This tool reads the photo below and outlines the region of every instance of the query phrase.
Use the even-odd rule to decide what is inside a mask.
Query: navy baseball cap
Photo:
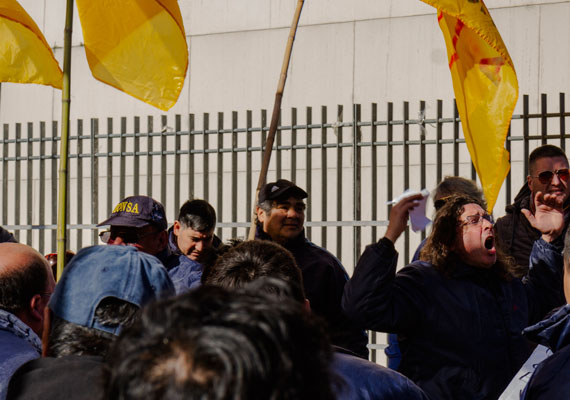
[[[77,253],[63,271],[61,278],[58,282],[49,303],[49,307],[55,315],[69,322],[88,328],[93,328],[116,335],[120,332],[122,326],[112,326],[99,324],[95,317],[95,311],[100,302],[105,298],[112,297],[128,302],[140,308],[151,300],[174,295],[174,286],[163,264],[155,257],[130,246],[108,246],[103,245],[84,248]]]
[[[126,226],[140,228],[150,224],[154,225],[162,230],[166,230],[167,226],[167,221],[165,211],[163,205],[159,202],[147,196],[132,196],[124,199],[115,207],[109,218],[97,225],[98,226],[108,225],[121,226]]]
[[[286,197],[293,197],[303,199],[307,198],[308,196],[307,192],[300,188],[290,181],[284,179],[280,179],[275,182],[268,183],[262,187],[259,193],[258,198],[258,202],[261,203],[267,200],[275,200]]]

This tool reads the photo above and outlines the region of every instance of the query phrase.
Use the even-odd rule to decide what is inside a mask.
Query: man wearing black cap
[[[349,326],[340,306],[344,285],[348,279],[348,275],[339,260],[326,250],[309,241],[304,235],[305,204],[303,200],[308,197],[307,193],[290,181],[284,179],[280,179],[275,182],[268,183],[260,190],[256,212],[257,220],[256,239],[273,241],[279,243],[291,252],[302,272],[304,288],[312,310],[327,321],[333,344],[347,349],[364,358],[368,358],[367,337],[364,331],[355,329]]]
[[[109,218],[97,225],[98,226],[110,225],[110,230],[103,232],[100,236],[102,241],[107,244],[114,245],[127,245],[132,246],[143,252],[156,256],[164,262],[169,254],[167,249],[168,239],[166,230],[167,226],[167,221],[164,209],[161,203],[147,196],[132,196],[124,199],[115,207]]]

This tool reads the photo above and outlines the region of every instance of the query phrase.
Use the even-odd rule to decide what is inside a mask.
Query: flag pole
[[[273,109],[272,117],[267,138],[259,177],[255,197],[255,203],[253,209],[253,214],[248,239],[253,241],[255,234],[255,211],[260,190],[265,183],[271,156],[274,139],[277,127],[279,121],[281,105],[292,49],[300,16],[304,2],[304,0],[298,0],[289,35],[284,57]]]
[[[57,237],[57,278],[61,276],[65,265],[65,261],[67,234],[67,223],[66,219],[67,215],[67,189],[68,167],[68,146],[69,138],[70,112],[71,58],[71,48],[73,17],[73,0],[67,0],[65,29],[64,34],[64,51],[63,74],[62,99],[62,114],[60,142],[59,186]]]

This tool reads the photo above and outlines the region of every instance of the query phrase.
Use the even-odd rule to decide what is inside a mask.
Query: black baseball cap
[[[300,188],[290,181],[284,179],[280,179],[275,182],[268,183],[262,187],[259,193],[258,198],[258,202],[261,203],[267,200],[275,200],[286,197],[293,197],[303,199],[307,198],[308,196],[307,192]]]
[[[126,226],[140,228],[150,224],[155,226],[162,230],[167,229],[167,221],[163,205],[159,202],[147,196],[132,196],[124,199],[115,207],[109,218],[97,225],[98,226],[108,225],[115,226]]]

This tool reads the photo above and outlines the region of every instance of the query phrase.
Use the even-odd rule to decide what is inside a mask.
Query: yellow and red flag
[[[0,0],[0,81],[18,83],[33,83],[51,86],[58,89],[62,89],[62,72],[52,50],[37,25],[16,0]]]
[[[188,62],[188,48],[181,14],[176,0],[76,0],[82,28],[87,59],[92,73],[95,78],[147,103],[165,111],[171,108],[177,101],[184,83]]]
[[[510,122],[518,97],[518,83],[513,63],[498,31],[483,0],[421,0],[438,9],[438,21],[445,40],[456,100],[466,142],[473,163],[479,176],[488,205],[489,213],[493,209],[502,184],[510,169],[509,155],[504,146]]]

